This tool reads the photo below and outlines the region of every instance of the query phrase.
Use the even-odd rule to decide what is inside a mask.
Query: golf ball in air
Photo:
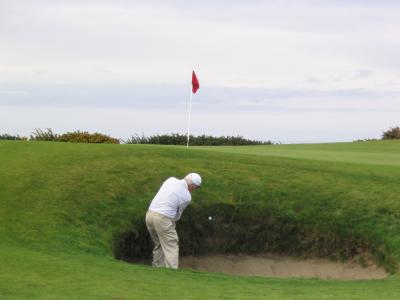
[[[210,220],[212,220],[212,217],[210,216],[207,218]]]

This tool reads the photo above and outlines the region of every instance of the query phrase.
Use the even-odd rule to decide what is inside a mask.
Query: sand
[[[355,262],[348,262],[344,263],[331,261],[327,259],[303,259],[269,254],[247,255],[218,255],[180,257],[179,268],[192,269],[210,272],[217,272],[245,276],[279,277],[284,278],[290,277],[350,280],[381,279],[386,278],[388,275],[383,268],[380,268],[370,262],[364,267]]]

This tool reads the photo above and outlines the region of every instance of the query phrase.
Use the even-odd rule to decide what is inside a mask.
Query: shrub
[[[383,132],[382,137],[383,140],[388,139],[400,139],[400,127],[396,126],[398,127],[392,127],[388,130]]]
[[[141,135],[143,136],[139,136],[138,134],[133,135],[135,136],[132,135],[130,139],[129,137],[124,143],[129,144],[148,144],[148,138],[144,136],[144,134]]]
[[[117,139],[100,133],[94,132],[96,133],[91,133],[84,131],[83,132],[79,131],[74,131],[76,132],[68,132],[63,134],[58,137],[58,141],[63,142],[87,143],[103,143],[114,144],[118,144],[121,142]]]
[[[273,143],[270,141],[263,141],[246,139],[241,136],[223,136],[217,137],[205,135],[196,136],[190,135],[190,145],[195,146],[208,146],[231,145],[270,145]],[[145,135],[140,136],[136,134],[127,140],[126,139],[125,143],[130,144],[151,144],[174,145],[187,145],[187,135],[180,134],[176,133],[177,134],[171,134],[159,135],[155,135],[148,137],[143,136]]]
[[[30,135],[30,140],[35,141],[54,141],[63,142],[86,143],[101,143],[118,144],[120,143],[119,139],[114,138],[107,135],[95,132],[96,133],[90,133],[86,131],[80,131],[68,132],[60,135],[54,133],[49,127],[45,130],[37,129]]]
[[[41,129],[36,128],[32,134],[30,136],[30,140],[35,141],[57,141],[58,139],[58,135],[54,133],[53,132],[50,128],[48,128],[44,131]]]
[[[27,137],[21,137],[18,135],[9,135],[11,134],[3,133],[5,134],[0,134],[0,140],[22,140],[26,141],[27,139]]]

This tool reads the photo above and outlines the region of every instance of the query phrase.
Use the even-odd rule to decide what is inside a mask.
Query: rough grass
[[[240,248],[257,238],[257,251],[267,244],[266,249],[300,255],[314,254],[342,257],[368,251],[372,252],[376,260],[390,270],[395,271],[400,257],[399,220],[400,213],[399,158],[400,142],[347,144],[331,145],[299,145],[283,146],[269,154],[270,146],[233,150],[245,153],[256,151],[257,155],[222,153],[180,148],[132,145],[93,145],[38,142],[0,142],[0,222],[2,279],[0,285],[0,297],[15,299],[71,299],[133,299],[156,298],[157,293],[176,298],[183,289],[186,298],[211,298],[208,290],[217,298],[253,299],[268,294],[278,299],[332,299],[336,297],[350,299],[396,299],[394,295],[400,293],[398,276],[382,281],[349,283],[312,280],[282,280],[250,279],[181,271],[174,273],[167,270],[154,270],[111,260],[116,244],[124,233],[137,231],[150,200],[163,180],[171,175],[182,176],[189,171],[196,171],[203,175],[205,187],[194,195],[194,200],[178,227],[181,233],[184,251],[215,252],[221,247],[212,248],[202,234],[215,230],[202,220],[210,211],[225,224],[242,224],[242,229],[264,222],[263,226],[231,235],[229,251],[252,251]],[[191,229],[200,236],[194,243],[186,243]],[[252,234],[254,238],[247,242],[245,238],[235,246],[235,238]],[[147,281],[164,283],[156,292]],[[233,151],[227,148],[218,147],[218,151]],[[374,293],[367,293],[366,288],[373,288]],[[352,160],[347,153],[354,153]],[[367,153],[375,154],[366,158]],[[232,232],[229,227],[224,232]]]

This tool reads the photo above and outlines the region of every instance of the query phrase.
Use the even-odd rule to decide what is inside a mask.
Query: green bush
[[[18,135],[9,135],[11,134],[3,133],[5,134],[0,134],[0,140],[27,140],[27,137],[21,137]]]
[[[190,135],[190,145],[195,146],[207,146],[248,145],[270,145],[273,143],[270,141],[263,141],[246,139],[241,136],[224,136],[216,137],[202,134],[204,135],[196,136]],[[174,145],[187,145],[187,135],[177,133],[173,134],[155,135],[148,137],[143,136],[145,135],[140,136],[136,134],[124,142],[127,144],[151,144]]]
[[[383,132],[382,138],[383,140],[388,139],[400,139],[400,127],[396,126],[398,127],[392,127],[388,130]]]
[[[45,130],[40,129],[36,128],[32,134],[30,136],[30,140],[35,141],[57,141],[58,139],[58,135],[54,133],[53,132],[50,128],[48,128]]]

